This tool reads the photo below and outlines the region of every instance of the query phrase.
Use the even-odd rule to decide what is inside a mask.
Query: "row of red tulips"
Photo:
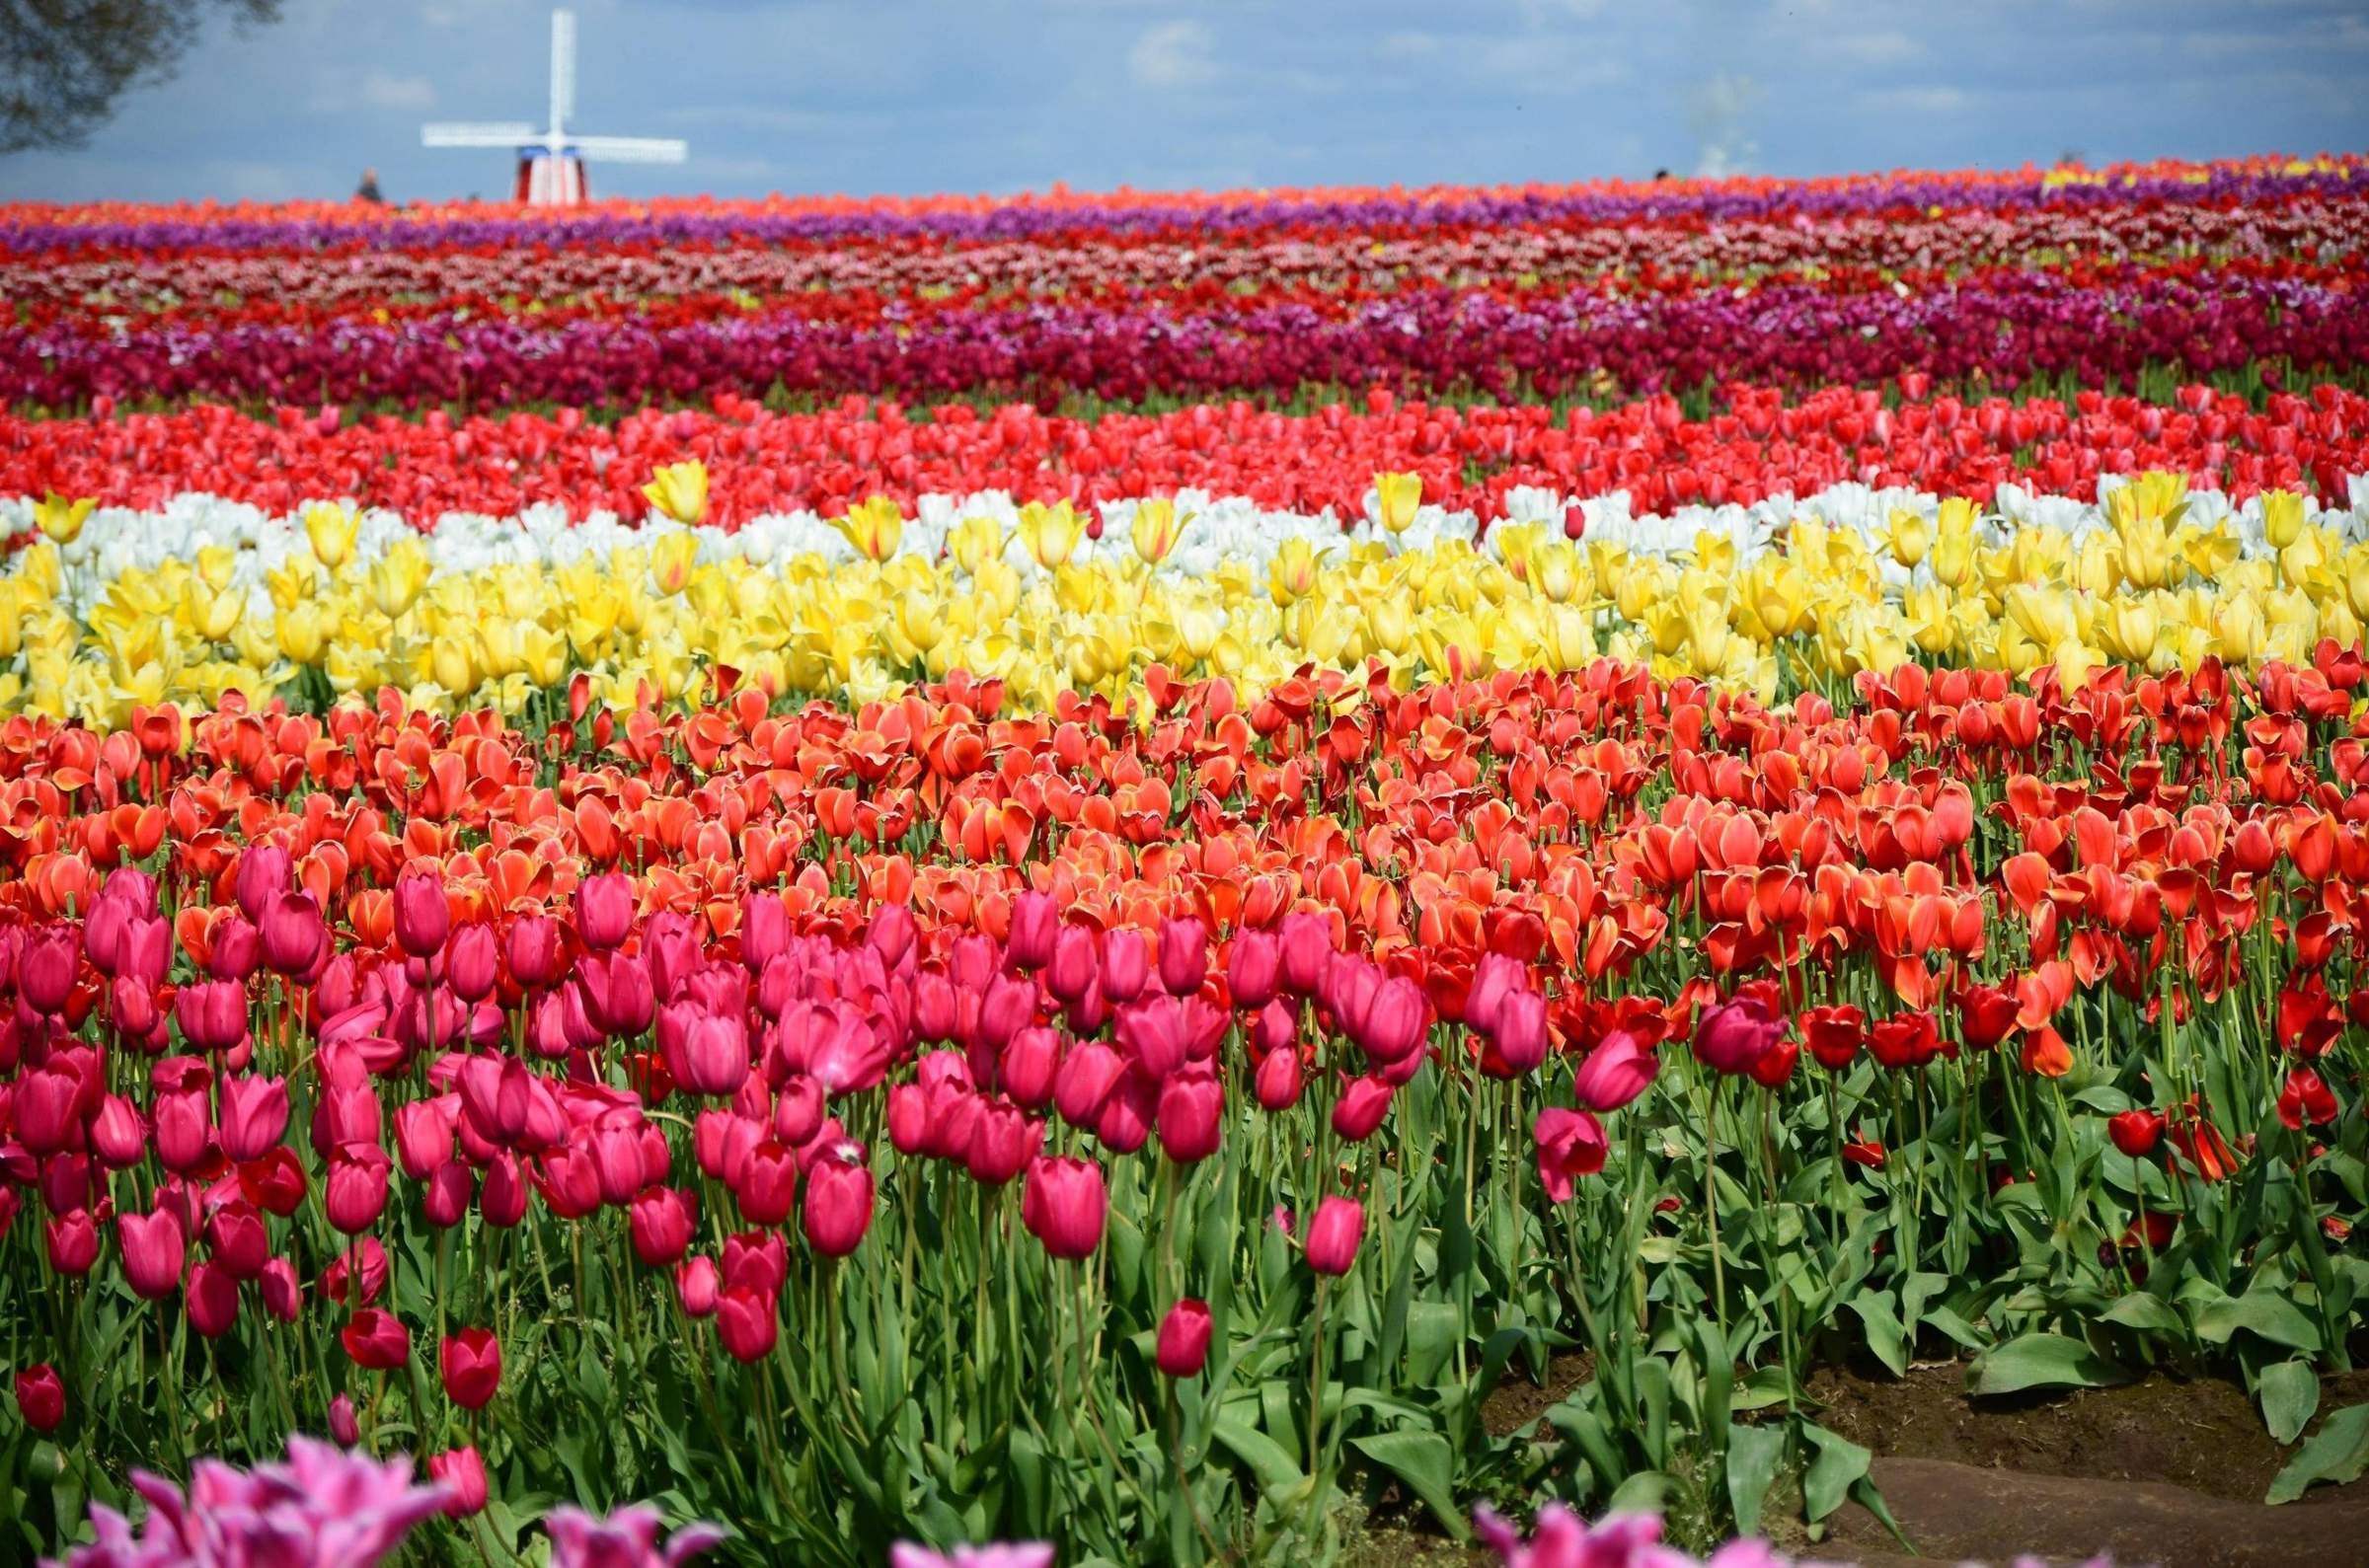
[[[1415,472],[1427,500],[1493,520],[1519,485],[1589,497],[1627,488],[1640,511],[1685,504],[1744,504],[1853,482],[1988,497],[2004,483],[2089,499],[2100,477],[2168,468],[2242,499],[2261,489],[2292,488],[2341,503],[2350,475],[2369,473],[2369,401],[2336,386],[2270,396],[2258,411],[2244,397],[2190,384],[2163,403],[2085,391],[2068,400],[1966,399],[1934,393],[1929,376],[1901,376],[1896,406],[1874,392],[1831,388],[1790,403],[1772,388],[1727,387],[1719,412],[1692,419],[1667,396],[1561,416],[1539,406],[1459,408],[1401,401],[1385,391],[1300,416],[1235,403],[1080,420],[1008,405],[986,415],[960,404],[924,411],[852,400],[819,413],[774,413],[753,399],[719,394],[709,411],[639,411],[604,425],[574,410],[501,416],[347,419],[335,408],[252,419],[217,406],[167,414],[120,413],[105,399],[90,419],[0,418],[0,494],[64,494],[152,511],[183,491],[208,492],[281,512],[326,495],[392,509],[425,527],[449,510],[507,516],[541,503],[640,518],[650,506],[642,487],[656,466],[696,458],[710,469],[710,520],[726,528],[754,516],[802,508],[830,516],[876,492],[909,510],[922,495],[1003,490],[1022,500],[1131,498],[1185,489],[1250,497],[1265,507],[1360,516],[1375,472]]]

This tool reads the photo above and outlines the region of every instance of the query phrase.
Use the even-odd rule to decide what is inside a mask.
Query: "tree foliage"
[[[38,148],[65,149],[83,145],[129,87],[168,79],[209,15],[226,14],[241,26],[275,21],[281,0],[0,0],[0,154]]]

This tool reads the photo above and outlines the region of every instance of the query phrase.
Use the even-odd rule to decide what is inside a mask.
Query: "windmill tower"
[[[648,164],[680,164],[688,158],[685,140],[576,135],[566,129],[574,112],[575,18],[573,11],[561,9],[552,12],[552,46],[548,128],[539,132],[526,122],[437,123],[422,126],[423,147],[506,147],[515,149],[518,162],[513,200],[537,206],[574,206],[589,199],[583,165],[588,160]]]

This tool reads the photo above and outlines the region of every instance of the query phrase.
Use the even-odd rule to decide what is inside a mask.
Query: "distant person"
[[[1663,168],[1656,170],[1653,176],[1653,182],[1657,184],[1669,182],[1672,177],[1670,170]]]
[[[353,197],[356,202],[383,206],[384,200],[374,168],[365,168]]]

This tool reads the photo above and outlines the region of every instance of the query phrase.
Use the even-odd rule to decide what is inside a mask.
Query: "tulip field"
[[[2239,1386],[2283,1456],[2270,1503],[2369,1471],[2369,1404],[2340,1397],[2369,1319],[2369,161],[1480,190],[455,208],[0,208],[0,1559],[110,1568],[283,1563],[1068,1565],[1373,1562],[1378,1537],[1513,1565],[1772,1563],[1884,1503],[1870,1449],[1838,1429],[1812,1381],[1959,1363],[1970,1395],[2045,1397],[2165,1375]]]

